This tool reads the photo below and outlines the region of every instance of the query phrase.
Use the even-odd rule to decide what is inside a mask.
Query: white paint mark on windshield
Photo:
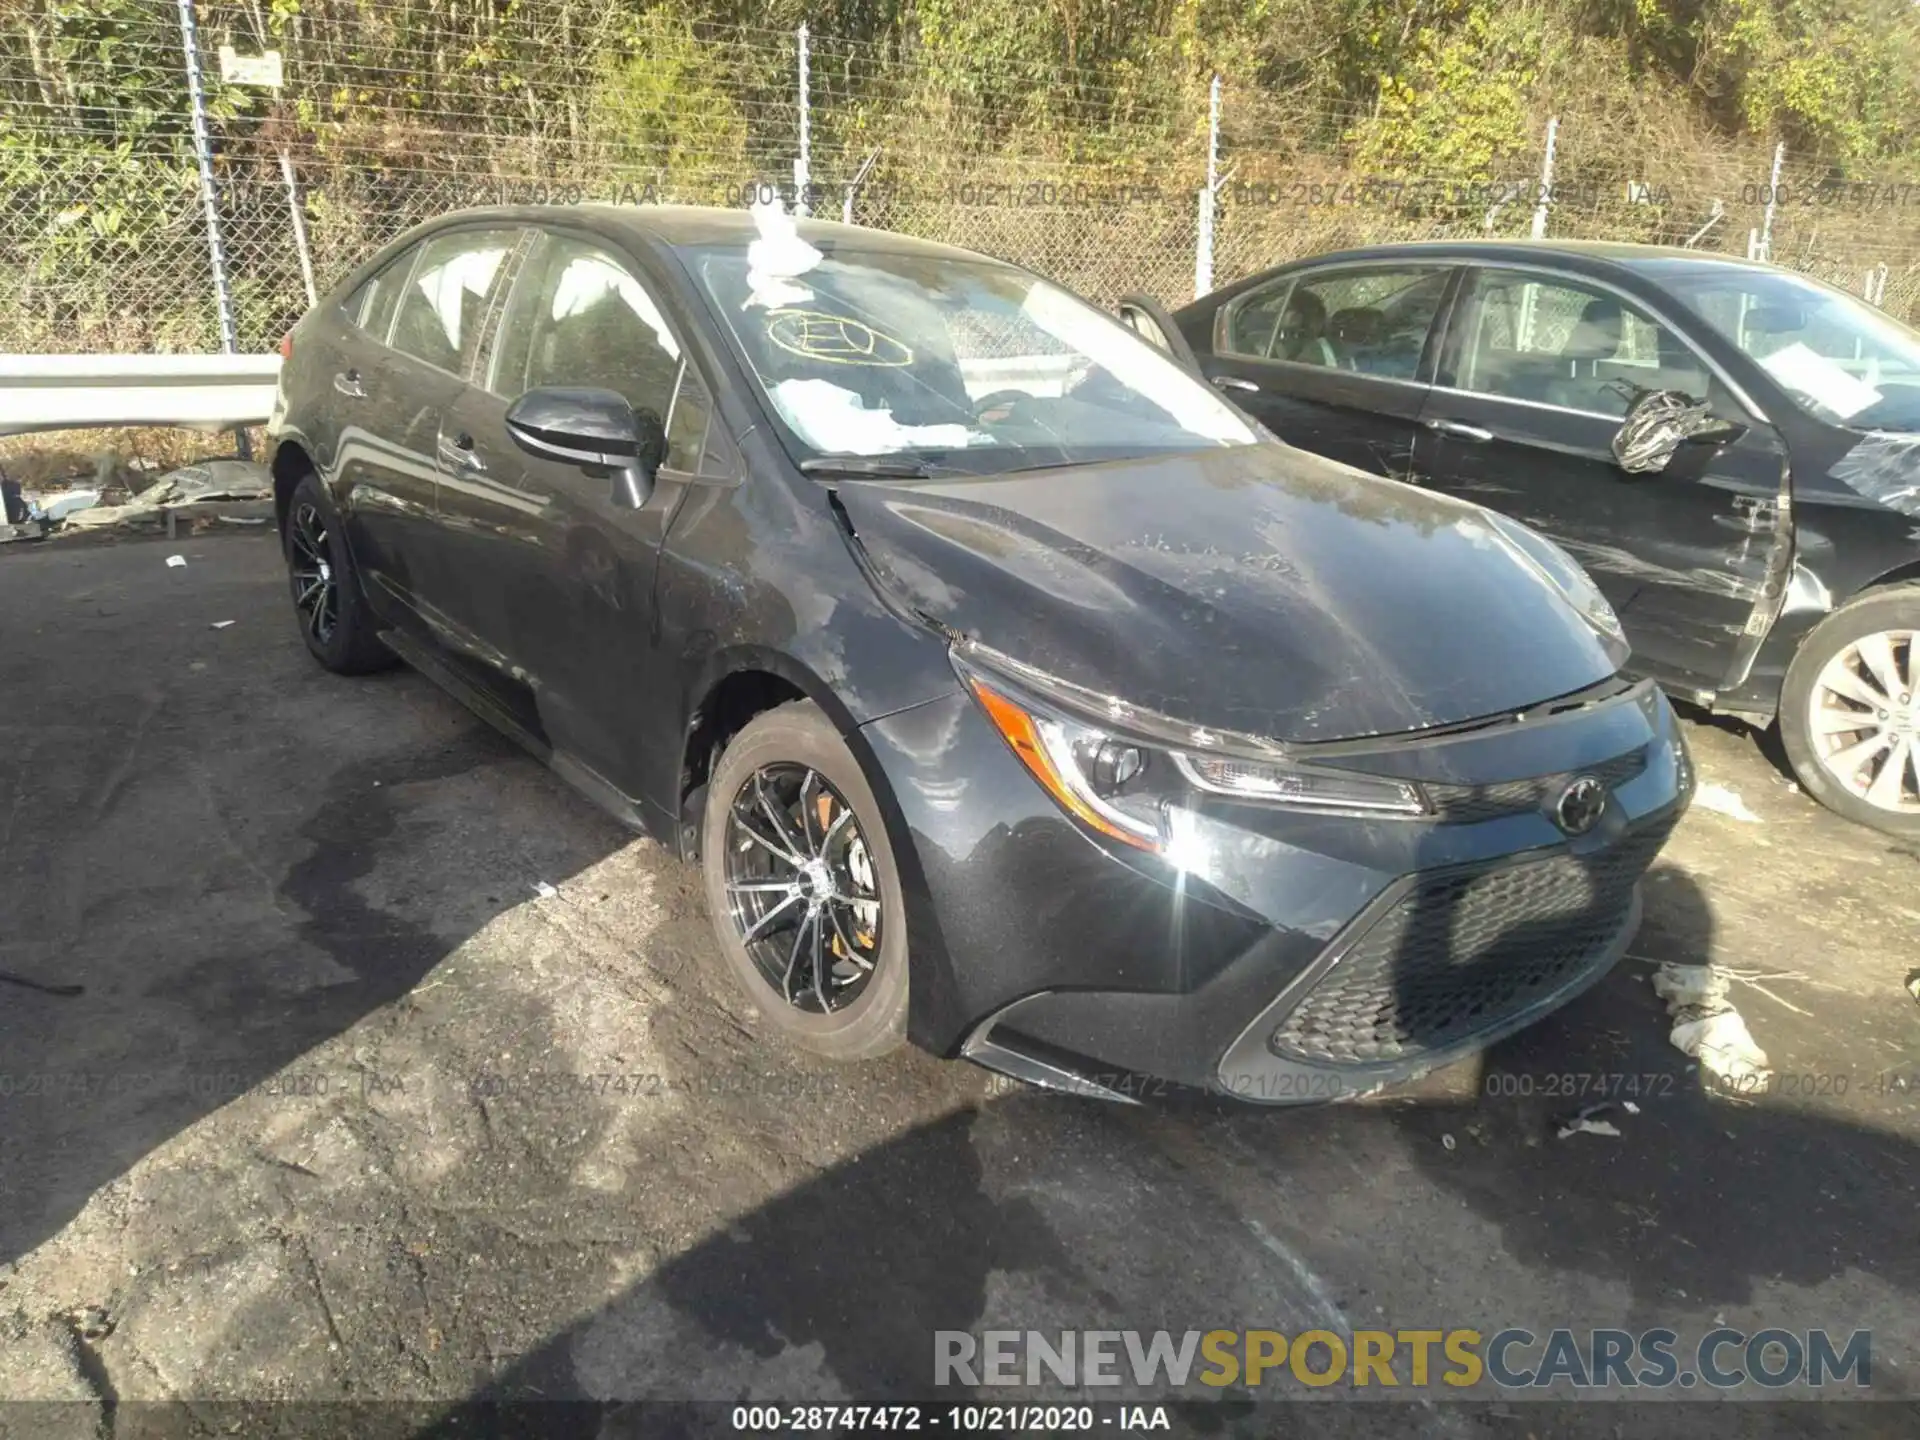
[[[820,379],[791,379],[776,384],[769,393],[784,418],[808,445],[829,453],[879,454],[914,448],[958,448],[991,442],[991,437],[961,424],[908,425],[899,423],[887,408],[867,409],[858,393]]]

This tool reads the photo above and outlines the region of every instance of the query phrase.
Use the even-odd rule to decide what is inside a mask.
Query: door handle
[[[1211,378],[1213,383],[1218,389],[1244,392],[1258,392],[1260,387],[1254,382],[1233,375],[1218,375]]]
[[[351,368],[343,372],[337,372],[333,378],[333,387],[339,394],[352,398],[365,398],[366,392],[362,384],[358,370]]]
[[[472,435],[462,433],[455,437],[440,436],[438,444],[438,453],[443,462],[467,473],[484,474],[487,468],[485,462],[474,452]]]
[[[1459,439],[1477,443],[1489,442],[1494,438],[1493,432],[1485,428],[1457,421],[1445,419],[1431,419],[1426,422],[1428,428],[1438,433]]]

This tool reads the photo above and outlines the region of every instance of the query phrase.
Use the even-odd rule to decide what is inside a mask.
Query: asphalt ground
[[[1686,1344],[1712,1328],[1872,1331],[1872,1385],[1819,1393],[1912,1401],[1920,1389],[1920,1010],[1904,987],[1920,956],[1920,859],[1826,813],[1794,789],[1749,733],[1698,718],[1687,726],[1704,785],[1736,793],[1752,820],[1696,805],[1647,882],[1647,921],[1628,958],[1596,990],[1478,1060],[1361,1105],[1278,1111],[1178,1102],[1127,1108],[1036,1093],[916,1051],[842,1070],[786,1049],[725,983],[691,869],[616,825],[412,671],[350,681],[322,673],[297,642],[274,544],[255,532],[76,548],[59,541],[0,554],[0,971],[84,991],[64,996],[0,982],[0,1398],[0,1433],[267,1432],[272,1407],[229,1421],[232,1403],[357,1402],[340,1431],[409,1433],[466,1400],[870,1402],[935,1394],[935,1331],[1318,1329],[1671,1327]],[[1700,1405],[1541,1404],[1482,1382],[1387,1408],[1388,1391],[1304,1387],[1281,1374],[1202,1410],[1232,1433],[1279,1433],[1268,1398],[1350,1401],[1313,1410],[1312,1433],[1701,1434]],[[1720,963],[1776,1077],[1761,1093],[1727,1094],[1675,1050],[1648,975],[1661,960]],[[1734,1434],[1916,1434],[1906,1405],[1778,1403],[1749,1383]],[[1556,1136],[1555,1117],[1609,1095],[1619,1136]],[[1065,1392],[976,1392],[1001,1402]]]

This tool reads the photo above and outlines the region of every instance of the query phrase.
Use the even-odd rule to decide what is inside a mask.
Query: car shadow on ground
[[[475,1395],[506,1433],[639,1433],[646,1411],[571,1410],[555,1402],[1037,1399],[1030,1391],[935,1391],[934,1332],[1074,1328],[1409,1327],[1673,1327],[1695,1342],[1718,1313],[1764,1302],[1771,1287],[1812,1287],[1844,1274],[1865,1275],[1905,1307],[1920,1290],[1920,1251],[1905,1241],[1920,1149],[1864,1118],[1812,1113],[1783,1098],[1716,1092],[1666,1040],[1667,1017],[1635,961],[1563,1011],[1420,1090],[1353,1105],[1263,1110],[1205,1097],[1135,1109],[1023,1091],[922,1125],[810,1178],[663,1263],[646,1279],[544,1344]],[[1915,1412],[1883,1405],[1814,1416],[1806,1407],[1597,1406],[1518,1409],[1521,1420],[1472,1409],[1489,1434],[1781,1435],[1902,1433]],[[1357,1274],[1303,1281],[1297,1251],[1329,1242],[1364,1251],[1372,1216],[1401,1232],[1422,1230],[1419,1206],[1435,1226],[1433,1264],[1461,1254],[1451,1235],[1465,1224],[1488,1237],[1487,1274],[1437,1274],[1411,1314],[1406,1293],[1366,1292]],[[1698,961],[1712,950],[1711,907],[1683,872],[1664,871],[1636,955]],[[1615,1299],[1568,1314],[1497,1311],[1503,1274],[1583,1276]],[[1314,1434],[1454,1433],[1428,1410],[1354,1405],[1314,1411]],[[1605,1089],[1621,1136],[1558,1135],[1558,1121]],[[1860,1315],[1768,1313],[1746,1328],[1827,1326],[1843,1340]],[[1236,1433],[1270,1434],[1274,1418],[1227,1403],[1198,1418]],[[1881,1366],[1874,1394],[1910,1397],[1903,1376]],[[721,1433],[725,1415],[682,1416],[687,1433]],[[1252,1399],[1195,1385],[1189,1398]],[[421,1433],[452,1434],[464,1411]],[[1381,1247],[1410,1243],[1382,1228]]]
[[[283,595],[277,548],[253,536],[185,544],[186,567],[164,566],[158,545],[12,556],[0,572],[0,932],[0,988],[0,1266],[36,1248],[148,1152],[256,1087],[301,1083],[288,1070],[317,1045],[384,1010],[494,917],[596,862],[633,838],[548,778],[513,745],[402,670],[354,681],[322,673],[301,648]]]

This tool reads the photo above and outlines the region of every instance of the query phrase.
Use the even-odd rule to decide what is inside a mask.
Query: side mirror
[[[1202,367],[1172,316],[1152,297],[1138,293],[1131,293],[1121,297],[1116,306],[1116,312],[1121,323],[1192,373],[1200,375]]]
[[[1720,445],[1738,438],[1747,427],[1712,414],[1710,404],[1673,389],[1644,394],[1631,406],[1610,445],[1619,467],[1631,475],[1665,470],[1683,444]]]
[[[636,410],[617,392],[597,388],[543,387],[526,392],[509,407],[505,418],[509,435],[522,450],[536,458],[578,466],[589,472],[613,472],[615,502],[635,509],[646,503],[668,446],[661,417],[649,409]]]

